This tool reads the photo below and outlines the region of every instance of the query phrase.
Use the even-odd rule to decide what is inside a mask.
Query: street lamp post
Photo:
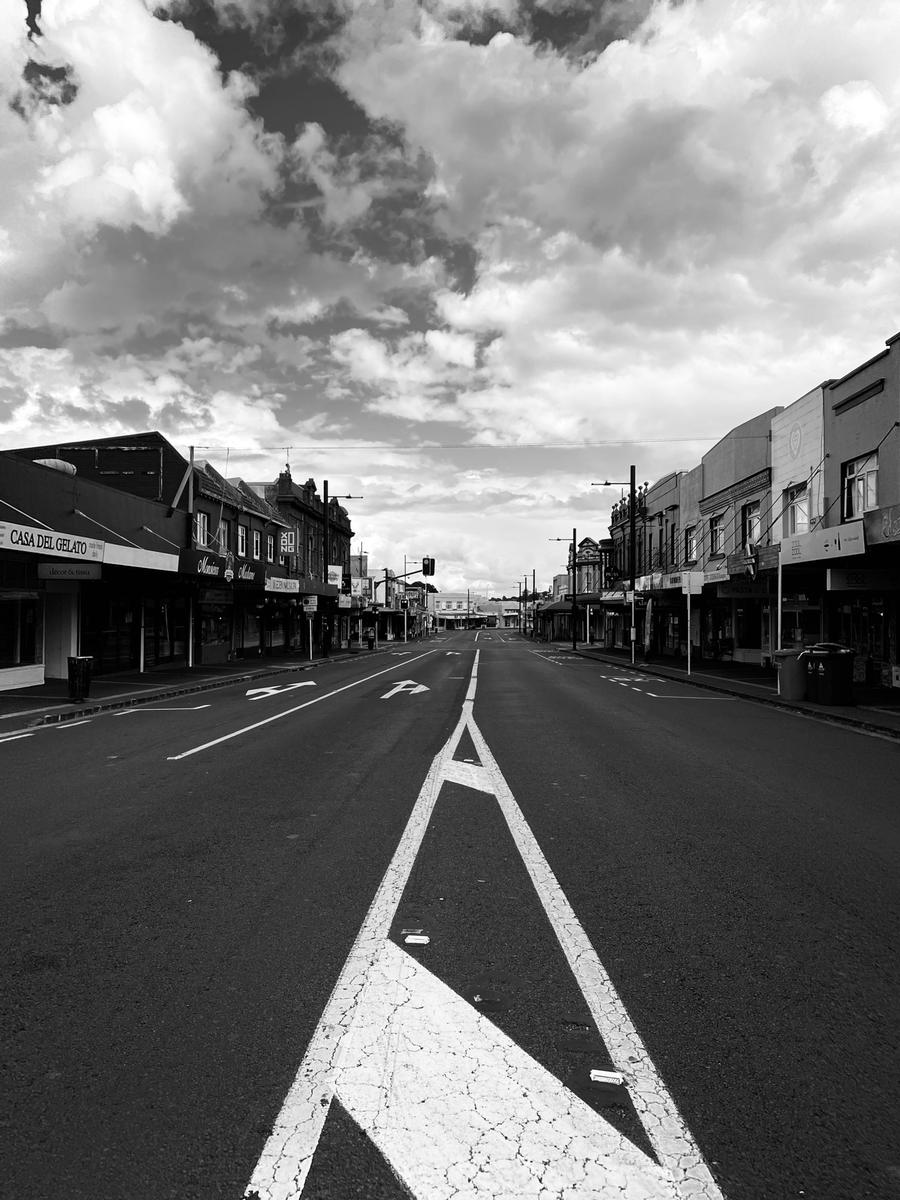
[[[573,651],[577,649],[577,606],[576,593],[577,571],[576,563],[577,547],[577,537],[576,528],[573,528],[571,543],[572,559],[571,582],[571,624],[572,646]],[[550,541],[569,541],[565,538],[551,538]]]
[[[630,468],[629,489],[629,567],[631,602],[631,619],[630,632],[631,664],[635,663],[636,627],[635,604],[636,574],[636,467],[632,464]],[[612,481],[606,480],[602,483],[594,483],[590,486],[606,487],[611,486],[624,486],[624,481]]]

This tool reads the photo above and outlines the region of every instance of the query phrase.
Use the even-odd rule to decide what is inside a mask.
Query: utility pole
[[[533,640],[535,636],[536,604],[536,573],[533,568],[532,575],[532,613],[531,636]]]
[[[633,463],[630,468],[629,485],[629,568],[631,603],[630,632],[631,664],[635,664],[636,626],[635,601],[636,575],[636,467]],[[594,484],[590,485],[605,487],[619,485],[620,481],[605,480],[602,484]]]
[[[571,623],[572,645],[573,651],[577,649],[577,630],[576,626],[577,616],[576,584],[577,580],[576,558],[577,550],[577,530],[573,527],[571,543],[571,612],[570,619]],[[564,538],[550,538],[551,541],[568,541]]]

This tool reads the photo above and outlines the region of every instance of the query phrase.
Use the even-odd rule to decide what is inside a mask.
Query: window
[[[253,558],[258,560],[261,556],[261,532],[258,530],[253,530],[252,533]]]
[[[696,527],[687,527],[684,532],[685,561],[690,562],[696,561],[697,555],[697,540]]]
[[[742,509],[742,543],[745,548],[750,544],[757,545],[761,535],[761,504],[759,500],[744,505]]]
[[[240,524],[238,526],[238,534],[237,555],[246,559],[247,553],[247,526]]]
[[[795,487],[786,490],[783,497],[783,523],[785,536],[809,533],[809,501],[806,482]]]
[[[198,511],[195,515],[195,538],[196,542],[199,547],[207,547],[209,544],[209,518],[207,513]]]
[[[720,515],[709,519],[709,533],[710,555],[722,555],[724,552],[724,517]]]
[[[669,543],[668,560],[673,566],[677,564],[677,548],[678,544],[677,527],[673,522],[669,528]]]
[[[873,452],[865,457],[852,460],[844,464],[842,470],[842,516],[845,521],[859,517],[865,512],[877,507],[877,453]]]
[[[232,523],[230,520],[222,519],[219,524],[219,549],[222,554],[226,554],[232,549]]]
[[[267,537],[267,562],[274,562],[274,552],[275,540],[274,535],[270,534]]]

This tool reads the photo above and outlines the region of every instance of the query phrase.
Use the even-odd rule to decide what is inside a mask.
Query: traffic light
[[[432,576],[435,572],[435,559],[432,557],[423,557],[422,564],[422,573],[426,576]]]

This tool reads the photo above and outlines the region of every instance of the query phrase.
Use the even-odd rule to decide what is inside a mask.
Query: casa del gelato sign
[[[50,556],[102,562],[104,553],[104,542],[68,533],[57,532],[53,530],[0,522],[0,549],[5,549]]]

